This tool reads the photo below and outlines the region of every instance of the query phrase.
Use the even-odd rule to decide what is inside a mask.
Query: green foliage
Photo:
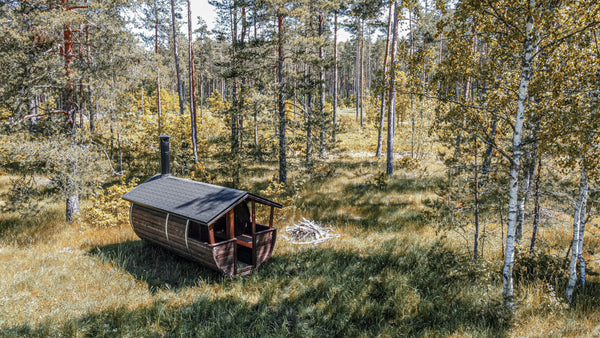
[[[399,168],[409,170],[414,170],[418,169],[422,167],[421,161],[417,158],[414,158],[410,156],[404,156],[400,158],[395,162],[397,168]]]
[[[522,247],[517,247],[516,250],[514,272],[515,283],[525,283],[533,281],[541,281],[549,284],[558,289],[564,287],[568,278],[567,271],[568,259],[539,249],[532,253]]]
[[[3,167],[12,169],[30,176],[34,174],[42,174],[48,177],[50,181],[50,187],[56,189],[63,198],[76,194],[87,194],[101,184],[110,170],[106,157],[101,151],[91,140],[84,137],[75,135],[71,136],[59,135],[52,137],[36,137],[24,135],[20,140],[10,137],[3,137],[2,147],[4,151],[0,158]],[[14,182],[18,186],[22,185],[19,180]],[[26,191],[19,188],[15,188],[19,191]]]
[[[207,99],[206,97],[206,102],[208,109],[212,111],[216,114],[223,114],[224,111],[230,108],[231,104],[225,100],[219,91],[215,89]]]
[[[388,175],[383,171],[382,171],[375,174],[369,179],[367,183],[375,187],[379,190],[383,191],[387,189],[388,183]]]
[[[24,174],[10,180],[10,186],[9,191],[5,194],[7,198],[7,202],[4,202],[4,205],[0,205],[0,209],[3,212],[16,212],[23,217],[29,217],[38,215],[42,211],[42,207],[38,198],[40,194],[37,185],[37,183],[33,174]]]
[[[130,203],[121,198],[125,193],[131,190],[138,185],[139,182],[136,178],[127,183],[122,180],[116,184],[110,186],[106,188],[101,188],[95,191],[89,198],[89,206],[85,207],[83,211],[81,220],[83,223],[93,227],[104,228],[114,226],[121,226],[129,223],[129,215],[128,217]]]

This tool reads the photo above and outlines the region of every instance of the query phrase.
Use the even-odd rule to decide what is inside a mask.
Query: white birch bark
[[[513,281],[513,273],[515,249],[515,234],[517,218],[519,183],[518,178],[522,152],[521,147],[525,108],[525,102],[529,96],[528,91],[529,83],[532,76],[532,63],[537,46],[537,42],[534,37],[534,20],[530,14],[527,19],[525,40],[523,46],[523,51],[520,81],[518,92],[517,112],[514,126],[512,164],[511,162],[509,185],[509,204],[505,260],[503,270],[503,289],[504,305],[512,309],[514,308]],[[533,0],[530,0],[530,7],[533,8],[535,4]]]
[[[583,246],[583,241],[584,225],[583,220],[585,217],[584,205],[587,204],[588,186],[584,168],[582,166],[579,192],[575,207],[573,227],[573,235],[571,251],[571,258],[569,266],[569,279],[565,294],[566,297],[571,303],[573,294],[577,281],[577,261],[582,256],[581,253]],[[582,264],[585,270],[585,263]]]
[[[586,263],[584,258],[582,254],[583,250],[584,234],[585,234],[586,216],[587,202],[589,190],[586,191],[586,195],[582,205],[581,217],[580,221],[581,225],[580,227],[579,242],[579,254],[580,274],[579,279],[581,287],[584,288],[586,280]]]

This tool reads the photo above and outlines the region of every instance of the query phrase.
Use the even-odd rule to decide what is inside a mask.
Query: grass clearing
[[[486,245],[484,260],[474,264],[468,253],[468,244],[455,232],[440,231],[423,200],[435,198],[439,163],[425,162],[426,170],[403,169],[379,187],[375,179],[384,164],[371,157],[339,157],[334,161],[324,162],[313,179],[305,180],[299,171],[290,176],[301,187],[294,196],[294,201],[281,212],[276,223],[281,232],[273,255],[265,265],[250,275],[238,278],[226,277],[140,240],[128,224],[100,227],[80,221],[69,224],[63,221],[63,204],[55,203],[43,214],[27,218],[11,213],[0,217],[0,335],[5,336],[224,336],[315,336],[386,337],[409,336],[576,336],[597,334],[600,321],[600,291],[596,263],[591,261],[587,289],[577,294],[576,307],[569,308],[562,298],[564,278],[547,281],[543,272],[517,279],[517,310],[513,317],[504,311],[501,304],[501,257],[499,225],[489,224],[489,242],[499,245]],[[304,216],[332,227],[341,237],[315,246],[293,246],[282,238],[284,226],[292,224]],[[276,168],[273,164],[250,168],[246,185],[257,193],[268,186],[269,173]],[[568,233],[544,231],[540,234],[543,241],[564,241]],[[1,190],[9,177],[0,175]]]

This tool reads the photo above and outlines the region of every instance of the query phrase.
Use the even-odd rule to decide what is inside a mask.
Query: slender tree
[[[196,111],[196,98],[195,73],[194,56],[193,45],[192,24],[192,20],[190,0],[187,0],[188,28],[188,34],[189,72],[190,94],[190,103],[191,125],[191,131],[193,154],[194,163],[198,163],[197,142],[197,134]]]
[[[285,106],[286,92],[284,76],[284,63],[285,59],[284,54],[284,34],[283,30],[284,26],[284,6],[279,5],[277,13],[277,37],[278,41],[277,45],[278,51],[278,66],[277,70],[279,90],[278,95],[279,132],[279,182],[283,183],[287,183],[287,159],[286,154],[287,150],[286,139],[286,121]]]
[[[376,154],[376,158],[380,158],[382,154],[383,138],[384,125],[385,109],[385,90],[382,90],[381,94],[380,103],[380,113],[378,134]],[[389,48],[389,43],[390,33],[392,22],[392,3],[389,4],[388,20],[386,34],[386,39],[385,52],[383,62],[382,78],[382,82],[385,82],[387,69],[386,68],[388,56]]]
[[[396,45],[398,37],[398,20],[400,8],[397,1],[394,1],[392,39],[390,53],[391,57],[390,64],[389,97],[387,138],[386,175],[393,175],[394,171],[393,160],[393,147],[394,127],[395,115],[396,93],[396,76],[397,66]]]
[[[175,9],[175,0],[170,1],[172,31],[173,39],[173,52],[176,69],[177,83],[177,89],[179,100],[180,115],[184,115],[184,107],[183,88],[181,78],[178,49],[177,35],[178,31],[177,26],[177,19]]]

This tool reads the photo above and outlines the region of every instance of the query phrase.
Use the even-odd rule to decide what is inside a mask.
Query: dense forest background
[[[516,309],[531,296],[555,310],[592,309],[598,306],[595,276],[598,224],[600,45],[600,3],[590,1],[343,1],[211,0],[219,16],[212,32],[190,9],[190,0],[0,1],[0,132],[1,206],[4,216],[0,230],[5,245],[23,245],[17,219],[46,219],[59,204],[67,224],[104,229],[127,222],[127,206],[119,201],[121,194],[159,171],[158,135],[171,135],[172,172],[178,176],[249,190],[277,199],[286,206],[279,221],[287,225],[307,215],[343,229],[352,226],[367,232],[381,226],[383,210],[391,217],[403,207],[388,208],[395,193],[410,178],[420,202],[412,221],[425,223],[436,246],[450,245],[452,258],[443,274],[466,268],[477,288],[488,290],[479,298],[487,307],[475,327],[502,331]],[[308,202],[327,187],[346,197],[346,202]],[[378,217],[352,219],[352,207],[378,209]],[[361,181],[340,191],[335,190],[343,178]],[[531,291],[543,284],[543,296],[518,291],[518,286]],[[459,324],[433,333],[462,332]],[[338,40],[341,29],[350,33],[348,41]],[[364,204],[352,204],[365,194]],[[332,211],[329,219],[319,212]],[[192,30],[192,19],[200,28]]]

